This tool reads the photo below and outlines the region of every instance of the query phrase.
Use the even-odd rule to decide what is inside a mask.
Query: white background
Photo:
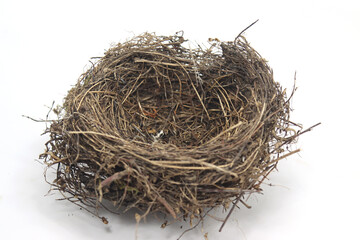
[[[242,207],[234,213],[222,232],[218,232],[220,223],[210,219],[201,227],[185,235],[182,239],[203,239],[206,231],[210,240],[221,239],[360,239],[359,228],[360,203],[359,194],[360,173],[359,140],[359,110],[360,8],[357,0],[351,1],[209,1],[78,1],[0,0],[0,150],[0,239],[135,239],[134,211],[119,217],[105,214],[111,222],[106,225],[86,212],[67,202],[54,200],[60,195],[44,196],[49,188],[42,178],[44,166],[36,161],[48,137],[40,135],[45,128],[44,123],[36,123],[20,116],[25,115],[44,119],[53,100],[60,104],[63,97],[88,65],[90,57],[101,56],[110,45],[146,31],[169,35],[181,30],[185,30],[185,38],[201,43],[210,37],[222,40],[233,40],[238,33],[256,19],[261,20],[244,34],[249,42],[269,63],[274,70],[276,80],[290,90],[296,70],[298,90],[294,98],[292,120],[308,127],[318,122],[323,124],[301,137],[297,145],[303,151],[279,163],[278,171],[271,174],[268,183],[273,183],[274,187],[264,186],[264,194],[250,197],[251,210]],[[159,227],[162,222],[150,218],[148,222],[140,225],[137,239],[176,239],[188,225],[176,224],[163,230]]]

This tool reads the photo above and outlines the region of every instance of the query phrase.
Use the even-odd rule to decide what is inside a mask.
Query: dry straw
[[[87,71],[80,78],[77,84],[68,92],[58,120],[52,122],[46,132],[51,136],[46,145],[46,150],[41,156],[49,167],[56,167],[56,179],[50,184],[69,200],[83,206],[99,208],[106,199],[116,207],[135,208],[142,210],[144,217],[147,213],[161,211],[177,219],[198,217],[202,219],[207,209],[219,206],[229,207],[231,203],[244,202],[244,195],[261,191],[261,184],[271,171],[275,169],[278,161],[298,151],[288,148],[302,132],[295,130],[298,126],[289,120],[290,105],[280,85],[274,81],[272,71],[265,60],[255,51],[241,34],[234,42],[223,42],[211,38],[209,48],[189,48],[181,33],[170,36],[162,36],[146,33],[110,49]]]

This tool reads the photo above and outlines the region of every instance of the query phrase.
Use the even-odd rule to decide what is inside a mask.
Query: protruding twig
[[[235,45],[236,40],[248,29],[253,26],[253,25],[259,21],[259,19],[256,20],[256,21],[251,24],[239,33],[237,37],[235,38],[234,43]]]
[[[235,203],[233,205],[229,212],[224,220],[224,221],[219,230],[220,233],[222,230],[229,218],[232,213],[240,200],[240,199],[242,195],[243,194],[239,194],[237,198]]]
[[[204,217],[208,215],[208,213],[214,208],[210,208],[204,215],[205,216],[201,216],[200,214],[200,218],[198,222],[192,227],[184,231],[177,239],[177,240],[181,240],[179,239],[186,233],[194,229],[203,221]]]
[[[314,128],[320,125],[322,123],[320,122],[310,127],[303,131],[301,131],[298,135],[297,133],[297,137],[305,133],[310,131]]]
[[[36,122],[51,122],[54,120],[47,120],[39,119],[35,119],[29,116],[23,115],[21,116],[24,117]]]

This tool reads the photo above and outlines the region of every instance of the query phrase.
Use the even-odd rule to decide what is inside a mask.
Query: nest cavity
[[[41,156],[49,166],[56,166],[56,176],[51,186],[64,194],[72,202],[97,207],[105,200],[112,202],[115,207],[136,208],[149,212],[161,211],[175,218],[201,215],[205,209],[220,206],[228,207],[230,202],[235,198],[239,200],[249,193],[262,191],[260,185],[277,164],[278,160],[292,154],[288,147],[295,139],[297,133],[290,128],[289,114],[290,110],[289,101],[280,85],[273,80],[273,73],[265,60],[251,47],[242,35],[232,42],[223,42],[216,39],[209,39],[208,47],[192,46],[179,34],[171,36],[162,36],[146,33],[111,48],[86,71],[66,96],[58,120],[53,120],[47,131],[51,138],[46,144],[46,150]]]

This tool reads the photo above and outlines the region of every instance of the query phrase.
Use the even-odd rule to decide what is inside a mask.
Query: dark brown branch
[[[258,18],[256,21],[251,24],[243,30],[238,34],[234,41],[234,45],[235,44],[237,39],[247,30],[251,27],[260,20]]]
[[[221,226],[219,230],[219,232],[221,232],[226,223],[234,210],[240,200],[240,199],[242,196],[242,194],[239,194],[238,197],[237,197],[235,202],[227,215],[224,220],[224,221]]]

